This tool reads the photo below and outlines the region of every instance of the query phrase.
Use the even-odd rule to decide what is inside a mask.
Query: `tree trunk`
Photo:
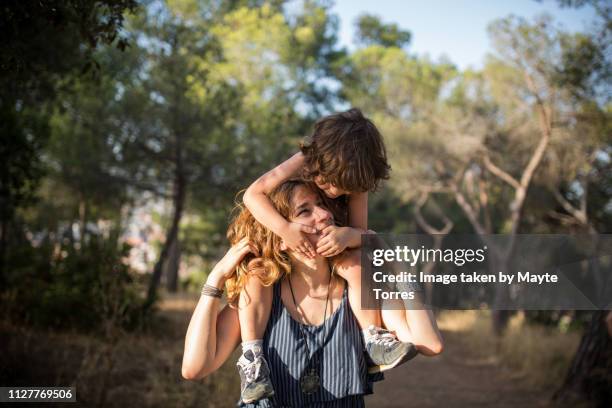
[[[87,204],[83,195],[81,194],[80,196],[78,214],[79,212],[79,242],[81,246],[81,251],[85,242],[85,235],[87,220]]]
[[[8,240],[8,230],[9,226],[8,217],[6,217],[2,214],[0,229],[0,289],[4,289],[6,282],[5,272],[6,256],[6,251]],[[2,213],[1,209],[0,213]]]
[[[178,275],[180,264],[180,241],[177,237],[174,241],[170,251],[166,266],[166,283],[168,291],[173,293],[177,291],[178,287]]]
[[[605,320],[608,311],[595,311],[591,321],[584,334],[564,382],[560,389],[553,394],[553,401],[561,406],[575,406],[604,407],[612,407],[612,341]]]
[[[493,331],[497,338],[499,340],[503,334],[514,311],[506,309],[503,309],[510,303],[510,297],[509,286],[505,284],[497,284],[495,287],[493,306],[491,315],[492,319],[492,325]],[[490,266],[491,270],[488,272],[496,275],[500,271],[508,272],[509,268],[509,255],[513,248],[503,248],[499,249],[499,253],[492,251]]]
[[[186,186],[185,179],[182,174],[182,166],[178,166],[174,188],[175,192],[173,197],[174,207],[174,212],[171,225],[157,262],[156,262],[149,286],[147,297],[145,301],[143,309],[146,311],[152,306],[155,301],[157,289],[159,285],[164,265],[169,256],[171,245],[177,240],[179,227],[184,207],[186,191]]]

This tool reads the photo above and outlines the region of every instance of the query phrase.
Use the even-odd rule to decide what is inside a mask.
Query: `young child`
[[[311,258],[317,254],[331,258],[347,249],[360,247],[361,234],[367,232],[367,193],[376,189],[381,179],[388,179],[390,167],[387,163],[386,152],[382,138],[374,124],[356,108],[322,118],[315,124],[313,135],[302,144],[300,152],[257,179],[244,193],[244,203],[256,220],[280,237],[289,248]],[[263,339],[272,303],[272,286],[265,286],[257,279],[248,279],[238,301],[243,353],[237,364],[242,379],[241,396],[243,402],[247,403],[272,395],[273,391],[268,368],[263,353]],[[337,220],[342,227],[331,225],[320,231],[304,225],[289,222],[277,212],[267,196],[270,192],[287,179],[300,176],[315,183],[340,209],[344,209],[344,220]],[[363,332],[365,350],[375,371],[382,371],[405,362],[411,349],[411,344],[401,342],[390,332],[382,328],[380,310],[361,310],[361,289],[360,268],[351,268],[350,271],[338,270],[338,274],[347,281],[350,306]],[[314,249],[305,234],[323,234]],[[360,257],[352,255],[355,263],[360,264]]]

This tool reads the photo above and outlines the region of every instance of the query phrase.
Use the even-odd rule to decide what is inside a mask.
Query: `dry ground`
[[[410,362],[387,373],[385,381],[375,384],[375,394],[366,398],[367,406],[376,407],[424,407],[494,407],[498,408],[509,407],[538,407],[547,406],[551,391],[527,384],[509,369],[502,367],[496,359],[479,357],[470,352],[457,333],[443,331],[445,349],[442,355],[431,358],[419,356]]]
[[[160,319],[146,334],[121,334],[109,342],[74,333],[58,333],[35,331],[4,324],[0,325],[3,352],[0,361],[2,385],[75,385],[80,406],[121,407],[135,406],[154,407],[233,407],[239,395],[239,379],[232,359],[214,375],[201,382],[189,382],[181,378],[180,369],[185,331],[196,301],[195,296],[168,296],[160,303]],[[365,399],[368,407],[538,407],[546,405],[553,388],[529,384],[517,370],[505,367],[495,358],[479,355],[469,337],[451,324],[441,324],[445,341],[445,351],[441,356],[430,358],[420,356],[408,363],[386,374],[386,380],[375,385],[375,394]]]

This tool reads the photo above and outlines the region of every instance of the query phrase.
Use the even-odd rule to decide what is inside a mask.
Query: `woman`
[[[365,405],[363,396],[371,392],[371,383],[376,378],[368,377],[361,336],[356,322],[348,306],[345,284],[332,270],[354,267],[354,262],[346,262],[347,256],[336,259],[331,267],[328,259],[320,256],[310,259],[287,249],[284,243],[272,233],[259,229],[247,210],[243,209],[233,222],[228,234],[233,246],[211,272],[204,290],[190,322],[186,338],[182,372],[185,379],[200,379],[213,372],[223,364],[240,342],[240,329],[237,311],[227,306],[218,313],[220,289],[227,283],[229,303],[236,302],[240,288],[246,285],[248,292],[247,276],[260,275],[275,276],[271,313],[264,338],[264,347],[270,366],[270,373],[276,394],[271,400],[265,399],[250,405],[260,407],[281,406],[352,407]],[[324,198],[300,180],[292,180],[284,183],[269,196],[277,210],[290,221],[307,225],[320,230],[334,221],[332,214],[323,204]],[[426,310],[406,311],[403,332],[409,332],[412,342],[422,354],[432,355],[442,352],[442,342],[431,313]],[[241,273],[236,278],[235,271],[239,265],[250,273]],[[312,234],[311,242],[315,247],[320,235]],[[259,372],[246,372],[246,376],[258,376]]]

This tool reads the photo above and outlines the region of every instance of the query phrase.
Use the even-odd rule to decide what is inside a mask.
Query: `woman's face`
[[[325,227],[333,224],[333,217],[331,213],[323,204],[318,194],[314,192],[305,186],[301,185],[296,187],[291,198],[291,213],[289,217],[289,221],[313,227],[317,229],[319,233],[315,234],[305,234],[315,247],[321,235],[320,233]]]

